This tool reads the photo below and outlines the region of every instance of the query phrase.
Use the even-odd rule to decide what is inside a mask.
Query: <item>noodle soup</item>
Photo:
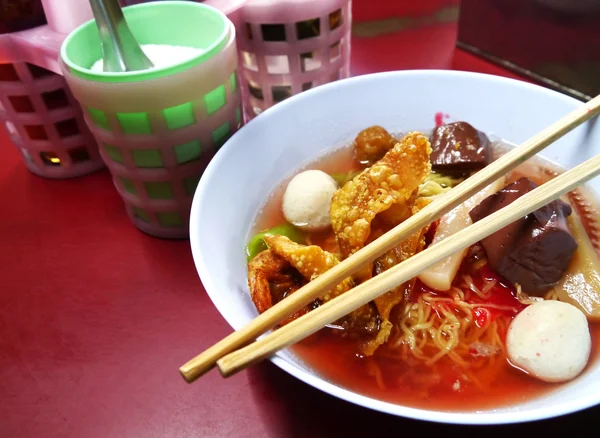
[[[452,411],[476,410],[499,407],[540,396],[585,371],[585,366],[597,356],[595,342],[600,334],[596,320],[600,314],[600,299],[592,281],[582,297],[574,293],[576,279],[593,277],[597,263],[596,209],[590,194],[581,189],[546,207],[549,219],[541,211],[532,216],[546,218],[545,226],[524,217],[516,242],[514,230],[479,243],[445,261],[292,347],[292,351],[317,373],[337,385],[371,397],[411,407]],[[351,147],[344,148],[315,161],[296,177],[275,189],[255,221],[256,236],[248,243],[250,293],[258,310],[262,312],[338,262],[433,201],[504,152],[508,144],[489,141],[486,135],[467,124],[424,135],[417,133],[390,136],[382,127],[371,127],[361,132]],[[561,172],[554,166],[537,158],[526,163],[376,261],[367,271],[362,271],[286,321],[294,319],[468,225],[494,200],[543,183]],[[564,333],[573,333],[573,363],[557,364],[550,371],[541,362],[565,353],[559,341],[545,339],[552,347],[547,351],[538,347],[517,328],[529,322],[545,302],[563,302],[568,319],[572,313],[575,322],[565,323]],[[552,262],[535,251],[561,244]],[[509,251],[503,258],[490,249],[495,244]],[[539,337],[549,336],[538,323]],[[553,316],[554,307],[541,310]],[[303,198],[309,198],[309,205],[304,207]],[[523,260],[512,260],[526,252]],[[346,209],[337,215],[335,209]]]

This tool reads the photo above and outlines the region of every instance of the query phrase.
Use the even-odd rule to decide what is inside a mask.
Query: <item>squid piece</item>
[[[435,244],[469,226],[473,223],[469,213],[475,206],[480,204],[484,199],[500,190],[503,186],[504,182],[504,177],[501,178],[492,183],[440,218],[431,245]],[[418,277],[424,284],[433,289],[440,291],[447,291],[449,290],[462,262],[468,251],[468,247],[449,256],[432,266],[422,271]]]
[[[580,216],[575,213],[568,218],[569,228],[578,245],[578,249],[574,254],[566,273],[561,280],[553,289],[559,300],[572,304],[583,312],[590,321],[600,321],[600,259],[588,234],[585,229]]]
[[[429,160],[431,152],[430,144],[426,136],[416,131],[408,134],[378,161],[347,183],[334,194],[331,205],[330,214],[333,230],[336,236],[343,258],[347,257],[362,248],[369,237],[371,230],[371,224],[375,217],[394,206],[396,219],[406,216],[406,204],[410,204],[416,192],[432,169]],[[371,276],[372,267],[368,267],[356,275],[355,280],[364,281]]]

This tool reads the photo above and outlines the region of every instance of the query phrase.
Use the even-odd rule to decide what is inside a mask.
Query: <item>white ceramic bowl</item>
[[[256,213],[272,190],[301,166],[333,148],[348,144],[362,128],[376,124],[398,131],[433,129],[436,112],[449,114],[451,120],[465,120],[487,133],[494,133],[512,142],[520,143],[577,107],[581,102],[544,88],[505,78],[473,73],[428,70],[384,73],[351,78],[319,87],[289,99],[266,111],[234,135],[215,156],[201,179],[192,205],[190,233],[194,260],[205,288],[217,309],[235,330],[241,327],[258,315],[248,293],[246,264],[244,250]],[[600,363],[596,363],[578,378],[543,397],[500,409],[479,411],[447,412],[410,408],[373,399],[339,387],[321,378],[288,352],[283,351],[271,359],[276,365],[303,381],[332,395],[369,408],[405,417],[439,422],[473,424],[494,424],[522,422],[552,417],[572,412],[600,403]],[[565,167],[571,167],[600,152],[600,124],[589,122],[546,149],[543,156]],[[598,192],[600,181],[594,180],[590,185]]]

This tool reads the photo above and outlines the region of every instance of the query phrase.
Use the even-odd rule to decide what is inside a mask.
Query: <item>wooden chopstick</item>
[[[600,112],[600,96],[597,96],[495,161],[463,182],[440,198],[357,252],[260,315],[243,327],[229,335],[180,367],[179,371],[187,382],[192,382],[213,367],[219,359],[235,350],[248,344],[278,324],[281,320],[299,310],[358,270],[393,248],[409,236],[436,220],[491,183],[575,128]]]
[[[217,364],[222,376],[228,376],[270,356],[279,350],[304,338],[399,285],[415,277],[423,270],[456,252],[473,244],[568,192],[600,173],[600,154],[520,197],[504,208],[417,254],[403,262],[363,283],[255,342],[220,359]]]

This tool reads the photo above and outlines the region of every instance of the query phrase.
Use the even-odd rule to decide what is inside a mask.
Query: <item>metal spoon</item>
[[[102,46],[103,58],[103,72],[122,72],[148,69],[154,66],[143,51],[133,35],[125,19],[118,0],[89,0],[92,8]]]

